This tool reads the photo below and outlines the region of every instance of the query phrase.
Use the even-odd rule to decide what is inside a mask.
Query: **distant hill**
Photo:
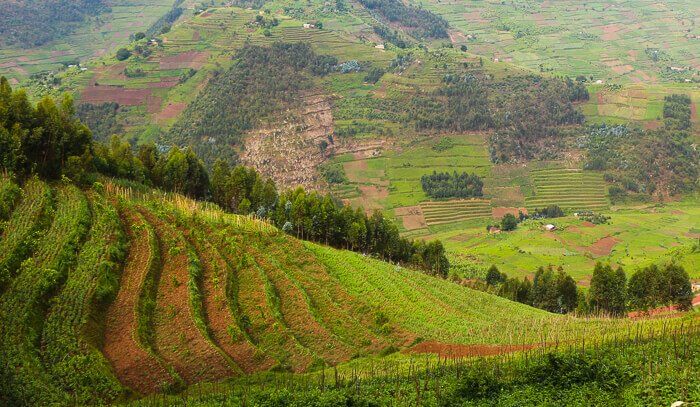
[[[101,0],[16,0],[0,2],[0,46],[20,46],[26,48],[40,46],[65,35],[73,31],[89,18],[110,10],[108,2]]]

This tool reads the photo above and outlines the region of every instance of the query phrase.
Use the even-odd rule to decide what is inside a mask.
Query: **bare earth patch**
[[[162,109],[162,111],[155,116],[156,120],[160,122],[165,121],[176,118],[179,114],[183,112],[187,106],[187,104],[183,102],[177,102],[175,103],[169,103],[166,107]]]
[[[130,89],[114,86],[101,86],[89,86],[84,89],[81,96],[81,101],[89,103],[98,104],[108,102],[115,102],[127,106],[134,106],[142,104],[145,101],[151,96],[151,89]]]
[[[598,240],[587,248],[587,252],[588,251],[595,256],[602,256],[609,255],[614,247],[620,241],[615,238],[610,236],[608,236]]]
[[[420,206],[411,206],[409,207],[405,207],[397,208],[395,211],[396,216],[400,218],[405,229],[408,230],[412,230],[419,229],[427,227],[427,224]]]
[[[512,214],[517,217],[520,212],[527,215],[527,208],[507,207],[497,207],[492,209],[492,217],[495,219],[500,219],[508,213]]]
[[[164,70],[190,68],[197,69],[201,68],[209,57],[209,53],[200,51],[188,51],[177,55],[162,57],[159,63],[159,69]]]

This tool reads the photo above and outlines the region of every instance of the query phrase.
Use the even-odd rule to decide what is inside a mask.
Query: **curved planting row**
[[[272,288],[277,295],[279,300],[280,319],[298,342],[312,353],[317,364],[335,364],[349,359],[353,354],[352,349],[326,327],[319,315],[315,306],[304,288],[294,282],[285,271],[291,268],[289,264],[280,264],[281,258],[272,255],[272,246],[267,241],[260,245],[260,250],[265,253],[261,262],[262,269]]]
[[[92,404],[116,399],[124,393],[124,389],[113,373],[111,367],[99,349],[101,326],[97,322],[106,305],[113,299],[118,289],[120,265],[125,255],[126,239],[117,210],[105,197],[94,193],[90,195],[93,220],[89,235],[78,256],[75,268],[69,271],[65,286],[53,301],[43,329],[41,357],[53,380],[71,395],[72,401],[78,404]]]
[[[232,267],[200,229],[198,225],[191,224],[189,228],[181,228],[189,243],[196,252],[202,266],[202,275],[200,280],[202,293],[203,317],[205,321],[207,335],[228,357],[236,373],[250,373],[254,371],[254,359],[255,349],[246,339],[239,324],[228,305],[226,291],[228,276],[233,273]]]
[[[252,335],[252,324],[251,317],[243,313],[240,298],[241,283],[240,281],[241,273],[247,262],[248,257],[244,255],[243,247],[244,243],[240,230],[230,226],[215,229],[207,225],[201,225],[203,231],[213,240],[216,251],[220,254],[230,270],[226,276],[224,283],[225,300],[232,319],[235,323],[229,325],[228,332],[231,339],[231,348],[236,351],[236,357],[231,356],[246,373],[267,370],[280,364],[274,357],[260,349]]]
[[[155,296],[160,266],[160,254],[158,241],[153,229],[138,212],[124,203],[121,207],[121,216],[129,241],[129,249],[123,268],[118,291],[116,297],[107,311],[105,320],[103,352],[113,367],[114,371],[120,382],[132,389],[144,394],[174,388],[179,381],[169,370],[155,352],[152,334],[153,316],[155,309]]]
[[[38,236],[38,232],[47,227],[51,218],[52,194],[50,188],[44,183],[36,179],[31,179],[25,186],[21,193],[22,197],[19,203],[4,227],[4,232],[0,241],[0,294],[19,267],[21,262],[33,251]]]
[[[371,330],[372,322],[371,316],[366,313],[366,305],[349,296],[339,284],[328,275],[327,271],[299,241],[280,235],[273,240],[268,246],[268,253],[283,263],[277,265],[279,270],[285,273],[289,279],[303,295],[307,306],[314,317],[322,326],[358,354],[364,354],[379,351],[392,343],[394,339],[386,337],[380,332]]]
[[[418,333],[425,339],[463,343],[518,343],[510,336],[514,332],[513,323],[521,330],[531,326],[523,334],[529,340],[536,340],[538,333],[536,328],[546,321],[559,320],[546,312],[518,304],[483,293],[466,289],[450,282],[437,280],[425,274],[368,259],[355,253],[336,251],[310,243],[305,243],[319,261],[326,265],[331,276],[347,289],[349,294],[366,302],[375,317],[375,324],[388,331]],[[408,343],[415,338],[415,334],[405,334]]]
[[[52,225],[37,243],[37,249],[33,257],[23,262],[21,268],[0,300],[0,385],[0,393],[9,399],[10,405],[19,404],[44,405],[66,401],[66,395],[44,368],[39,357],[39,342],[48,301],[65,280],[66,274],[74,262],[81,243],[89,228],[90,220],[90,212],[87,200],[82,192],[74,186],[65,186],[58,189],[56,213]]]
[[[19,186],[14,182],[10,176],[6,175],[0,174],[0,221],[6,220],[12,211],[21,193]],[[0,225],[0,233],[2,233],[2,228]]]
[[[233,369],[221,351],[207,338],[206,330],[201,311],[201,297],[199,293],[198,280],[201,275],[201,267],[197,258],[181,234],[168,222],[151,211],[141,208],[142,215],[154,228],[159,241],[162,260],[162,267],[158,283],[153,331],[155,338],[155,349],[162,358],[173,367],[179,376],[188,384],[204,381],[212,381],[233,375]]]

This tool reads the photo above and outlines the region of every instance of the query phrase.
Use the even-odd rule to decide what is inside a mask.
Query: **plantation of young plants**
[[[26,181],[7,222],[18,227],[4,228],[0,242],[14,256],[0,298],[0,395],[7,404],[94,404],[141,399],[140,404],[172,402],[161,394],[185,391],[177,398],[201,394],[186,403],[222,401],[240,405],[272,391],[271,400],[287,397],[346,397],[351,386],[361,395],[387,391],[386,383],[394,383],[403,395],[396,400],[428,400],[459,396],[462,379],[484,362],[507,387],[501,398],[520,387],[511,374],[547,361],[541,354],[564,351],[562,359],[594,351],[591,357],[609,357],[602,350],[612,342],[633,341],[640,353],[651,352],[651,337],[662,336],[659,347],[676,338],[677,358],[663,363],[681,363],[693,348],[695,312],[684,317],[635,320],[558,316],[363,255],[296,240],[260,220],[224,213],[216,207],[173,194],[121,186],[110,181],[82,190],[70,184]],[[446,359],[415,354],[457,352]],[[478,362],[481,355],[502,355],[488,361]],[[275,382],[279,391],[264,386]],[[308,395],[296,394],[304,387]]]
[[[606,195],[607,191],[602,174],[584,171],[577,169],[559,168],[561,169],[547,169],[532,171],[530,175],[534,183],[534,194],[526,198],[525,202],[527,209],[543,208],[549,205],[557,205],[564,210],[577,211],[606,209],[609,205]]]

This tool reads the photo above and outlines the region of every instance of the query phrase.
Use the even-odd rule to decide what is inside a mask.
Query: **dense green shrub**
[[[447,38],[449,25],[443,17],[425,9],[406,4],[398,0],[360,0],[361,4],[368,9],[376,12],[390,23],[397,23],[406,28],[411,34],[420,39],[427,38]]]
[[[421,176],[421,184],[424,191],[430,197],[438,199],[451,198],[462,198],[479,197],[483,196],[483,182],[480,177],[475,174],[468,174],[464,172],[459,175],[456,171],[451,174],[447,172],[443,173],[438,173],[434,171],[432,174]]]

